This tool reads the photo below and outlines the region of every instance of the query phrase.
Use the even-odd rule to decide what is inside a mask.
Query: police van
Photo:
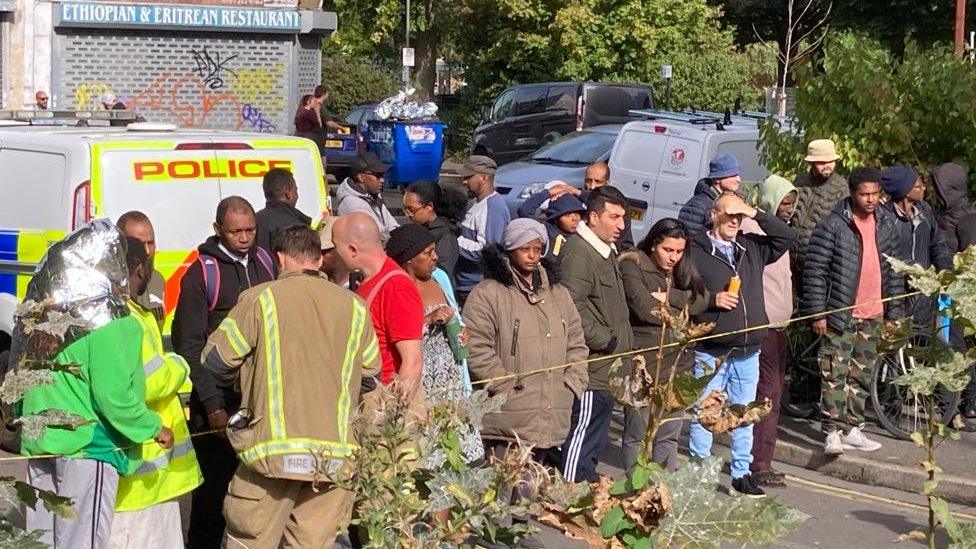
[[[177,300],[181,276],[197,257],[196,247],[211,235],[217,203],[226,196],[237,195],[247,198],[257,210],[263,208],[262,176],[271,168],[285,168],[293,172],[299,188],[298,208],[315,219],[328,214],[329,202],[322,161],[315,143],[304,138],[251,133],[177,128],[167,124],[135,123],[123,128],[25,125],[10,121],[0,124],[0,351],[8,345],[15,305],[26,292],[27,282],[47,248],[87,221],[100,217],[115,220],[128,210],[139,210],[148,215],[154,225],[157,244],[155,266],[165,279],[165,307],[168,329]]]
[[[611,183],[628,198],[634,239],[637,243],[645,236],[656,221],[668,217],[677,218],[681,207],[693,196],[697,183],[708,174],[709,161],[720,154],[729,153],[738,159],[742,169],[741,178],[743,182],[758,182],[768,177],[768,170],[762,165],[759,149],[759,121],[769,117],[766,113],[735,111],[739,114],[696,111],[679,112],[643,109],[630,111],[630,115],[644,119],[626,124],[620,131],[610,154]]]

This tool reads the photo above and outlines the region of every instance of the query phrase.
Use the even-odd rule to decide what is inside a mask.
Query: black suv
[[[631,120],[628,110],[653,108],[652,92],[648,86],[636,84],[584,83],[580,81],[514,85],[504,90],[492,103],[483,108],[481,124],[474,131],[472,142],[472,153],[490,156],[499,164],[514,161],[567,133],[596,125],[625,123]]]

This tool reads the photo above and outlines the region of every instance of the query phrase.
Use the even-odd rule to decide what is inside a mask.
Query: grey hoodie
[[[386,206],[381,195],[371,195],[361,188],[359,184],[350,178],[346,178],[336,192],[336,216],[354,212],[360,212],[368,214],[376,220],[381,232],[383,243],[387,240],[391,231],[399,226],[397,222]]]

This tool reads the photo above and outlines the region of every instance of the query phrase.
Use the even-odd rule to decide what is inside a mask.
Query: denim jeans
[[[755,400],[759,375],[759,351],[747,355],[727,358],[704,390],[700,400],[714,390],[724,390],[728,395],[728,404],[748,404]],[[736,479],[749,474],[752,460],[753,426],[749,426],[737,428],[732,431],[732,445],[731,478]],[[692,422],[690,428],[689,449],[692,457],[705,459],[710,456],[714,436],[697,422]],[[696,350],[695,357],[694,375],[701,378],[704,374],[703,363],[708,364],[710,372],[714,367],[717,357]]]

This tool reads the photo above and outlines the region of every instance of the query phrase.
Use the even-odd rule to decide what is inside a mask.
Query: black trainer
[[[732,490],[747,497],[754,498],[760,498],[766,496],[765,492],[761,489],[753,478],[751,474],[749,474],[737,479],[732,479]]]

